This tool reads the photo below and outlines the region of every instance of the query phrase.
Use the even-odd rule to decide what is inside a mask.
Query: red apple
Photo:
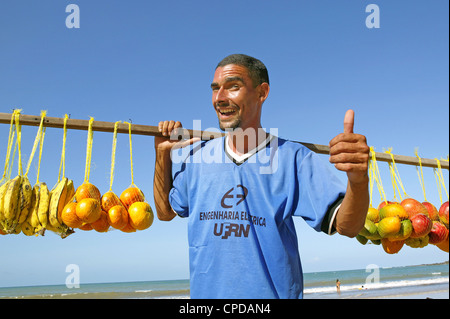
[[[428,202],[422,202],[422,203],[426,208],[427,209],[429,218],[433,221],[439,221],[439,215],[438,211],[434,205],[432,203]]]
[[[388,204],[393,204],[398,202],[390,201],[385,202],[387,201],[382,201],[378,206],[377,210],[378,209],[379,210],[384,207],[384,206]]]
[[[423,214],[427,216],[428,216],[428,211],[426,207],[423,204],[416,200],[411,198],[407,198],[402,201],[401,204],[409,215],[410,219],[415,215],[418,214]]]
[[[445,201],[441,206],[439,210],[439,218],[442,223],[448,228],[449,226],[449,201]]]
[[[443,242],[447,237],[449,233],[449,231],[441,222],[437,221],[433,221],[432,226],[432,228],[429,234],[429,243],[433,244],[437,244]]]
[[[410,218],[413,228],[413,230],[410,237],[415,238],[422,237],[428,234],[431,230],[433,225],[432,222],[428,216],[424,214],[420,213],[414,215]]]

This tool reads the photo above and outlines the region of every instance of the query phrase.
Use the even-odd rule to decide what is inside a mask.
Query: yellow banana
[[[57,228],[61,226],[61,223],[59,222],[58,215],[58,210],[60,206],[60,200],[64,201],[67,191],[66,187],[67,183],[67,178],[64,177],[60,182],[55,185],[51,192],[49,208],[49,221],[52,226]]]
[[[22,230],[21,224],[16,224],[12,230],[11,229],[10,234],[20,234]]]
[[[74,197],[75,191],[73,181],[65,177],[54,186],[50,193],[50,200],[48,214],[48,223],[46,228],[58,234],[63,238],[65,238],[74,232],[74,231],[64,224],[61,218],[61,214],[65,205]]]
[[[32,192],[31,205],[30,212],[28,217],[26,221],[31,227],[35,228],[40,226],[41,225],[38,218],[38,213],[40,198],[40,189],[39,185],[36,184],[33,188]]]
[[[21,187],[19,192],[20,196],[19,199],[20,199],[19,203],[18,214],[17,214],[15,222],[19,224],[22,224],[27,218],[30,210],[31,198],[33,189],[30,183],[28,178],[25,176],[22,177],[22,182]]]
[[[31,226],[28,221],[27,219],[21,226],[22,233],[27,236],[31,236],[35,234],[35,227]]]
[[[46,183],[42,182],[41,182],[39,186],[39,205],[37,214],[38,220],[42,228],[47,228],[49,217],[48,218],[49,212],[50,196],[50,192]]]
[[[71,201],[75,194],[75,188],[72,180],[69,179],[67,182],[67,192],[64,206]]]
[[[1,228],[1,224],[5,217],[4,216],[4,201],[5,195],[9,185],[10,181],[9,180],[0,186],[0,230]]]
[[[22,176],[19,175],[10,181],[9,185],[4,197],[3,209],[4,219],[3,225],[5,231],[9,233],[14,232],[14,229],[18,223],[14,224],[15,217],[18,213],[19,208],[20,192],[21,186]]]
[[[68,188],[68,180],[66,177],[66,182],[63,187],[58,201],[57,210],[57,214],[56,214],[58,221],[59,224],[63,224],[61,216],[62,211],[66,203]]]

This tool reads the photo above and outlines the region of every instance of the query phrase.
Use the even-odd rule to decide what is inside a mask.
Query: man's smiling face
[[[250,127],[256,128],[260,127],[261,106],[263,101],[260,96],[260,85],[254,87],[253,82],[248,73],[248,69],[240,65],[230,64],[222,67],[218,67],[215,72],[213,82],[211,83],[212,93],[212,102],[218,117],[221,130],[234,129],[239,127],[245,130]]]

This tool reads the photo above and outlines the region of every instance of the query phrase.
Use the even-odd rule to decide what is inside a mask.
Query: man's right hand
[[[182,124],[178,121],[170,121],[162,121],[158,123],[158,128],[162,135],[162,137],[158,136],[155,137],[155,148],[157,151],[161,151],[165,152],[173,149],[185,147],[196,142],[200,140],[200,138],[196,137],[190,139],[184,140],[179,140],[175,138],[169,138],[173,135],[175,137],[182,135],[176,130],[182,128]]]

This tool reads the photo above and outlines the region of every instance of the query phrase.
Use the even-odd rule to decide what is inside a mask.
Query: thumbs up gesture
[[[368,172],[368,163],[370,150],[367,144],[365,136],[353,133],[354,123],[354,110],[348,110],[345,115],[344,122],[344,132],[338,135],[330,141],[329,145],[330,149],[330,156],[329,161],[334,164],[337,169],[346,172],[350,183],[360,183],[364,182],[367,183],[368,177],[367,170]]]

